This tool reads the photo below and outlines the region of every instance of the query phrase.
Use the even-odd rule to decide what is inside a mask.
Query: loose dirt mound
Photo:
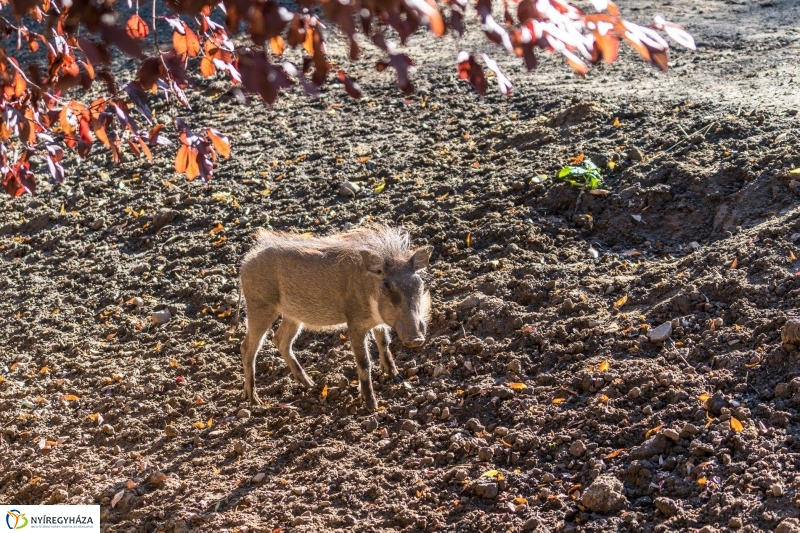
[[[450,59],[438,66],[436,43],[419,43],[434,63],[419,72],[420,92],[405,103],[383,77],[356,71],[369,98],[349,102],[335,86],[313,101],[292,92],[274,108],[238,106],[229,95],[193,102],[192,122],[212,124],[235,140],[235,154],[208,187],[172,176],[166,155],[152,165],[133,160],[115,169],[98,156],[70,169],[70,185],[0,206],[3,312],[0,369],[1,500],[16,503],[101,503],[104,528],[115,531],[308,530],[461,530],[668,531],[703,527],[789,531],[795,515],[800,382],[797,347],[781,343],[781,330],[796,313],[800,285],[798,192],[797,119],[783,110],[754,112],[757,102],[728,105],[646,95],[624,101],[592,92],[588,84],[558,82],[543,95],[532,78],[522,78],[512,99],[479,99],[457,82]],[[260,352],[256,382],[265,406],[244,405],[238,343],[244,331],[228,332],[237,298],[237,266],[257,226],[326,234],[371,219],[409,227],[415,242],[435,245],[432,279],[434,306],[429,343],[419,350],[395,349],[405,383],[375,381],[381,412],[366,416],[360,405],[348,335],[300,335],[298,356],[320,387],[306,393],[295,384],[270,341]],[[559,167],[581,152],[604,168],[606,196],[589,195],[552,180]],[[743,57],[742,41],[704,40],[699,57]],[[623,71],[636,85],[658,85],[637,67]],[[345,179],[363,188],[354,199],[336,194]],[[652,342],[656,328],[669,339]],[[549,72],[566,73],[544,59]]]

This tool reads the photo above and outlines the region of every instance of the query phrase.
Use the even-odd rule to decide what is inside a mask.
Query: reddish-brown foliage
[[[378,71],[393,69],[399,89],[407,95],[415,91],[409,69],[415,64],[410,56],[393,52],[386,33],[391,28],[403,43],[421,26],[440,38],[450,29],[462,36],[468,0],[386,0],[378,3],[361,0],[300,0],[298,13],[290,11],[273,0],[156,0],[148,21],[138,12],[124,19],[113,3],[54,0],[0,0],[0,38],[18,49],[23,45],[37,58],[22,65],[0,44],[0,171],[4,190],[13,197],[36,191],[31,155],[42,154],[53,181],[64,181],[63,146],[86,158],[97,142],[110,151],[113,162],[121,162],[123,150],[152,160],[152,147],[172,145],[162,133],[163,124],[155,124],[147,99],[159,93],[191,109],[186,92],[194,83],[194,71],[207,78],[224,75],[247,95],[257,95],[272,105],[283,90],[297,83],[310,95],[331,78],[332,65],[325,42],[326,26],[313,14],[315,7],[350,40],[348,59],[356,61],[362,52],[354,37],[360,32],[386,55],[375,65]],[[585,75],[591,63],[616,61],[620,40],[626,41],[649,63],[666,71],[668,45],[656,30],[661,30],[684,47],[694,48],[693,39],[681,28],[657,16],[651,27],[643,27],[622,19],[618,8],[610,0],[591,0],[597,13],[587,14],[562,0],[512,0],[517,9],[502,0],[502,24],[494,18],[492,0],[473,0],[485,38],[522,60],[528,71],[537,67],[536,49],[561,54],[576,74]],[[230,141],[221,133],[206,127],[200,135],[193,133],[184,121],[176,120],[180,143],[175,158],[175,170],[191,179],[210,180],[217,155],[230,156]],[[478,93],[485,94],[489,86],[483,67],[469,51],[458,55],[457,77],[469,81]],[[113,48],[140,61],[135,78],[120,89],[110,68]],[[99,79],[107,95],[88,103],[66,96],[75,88],[89,89]],[[482,54],[483,64],[493,72],[500,91],[508,96],[513,85],[491,57]],[[350,97],[357,99],[363,96],[359,84],[339,69],[335,77]],[[235,47],[228,34],[244,27],[255,47]],[[302,64],[297,66],[282,58],[287,47],[304,52]],[[160,37],[156,29],[160,20],[172,29],[171,41]],[[13,142],[17,146],[12,155],[5,144]]]

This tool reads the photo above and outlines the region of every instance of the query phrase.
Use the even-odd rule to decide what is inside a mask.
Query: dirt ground
[[[667,76],[646,67],[627,49],[619,63],[594,69],[587,80],[576,79],[559,59],[543,56],[539,71],[526,75],[516,60],[493,52],[516,85],[508,100],[493,91],[483,100],[455,76],[457,50],[489,51],[475,27],[461,44],[415,35],[408,50],[418,63],[415,95],[405,101],[389,75],[373,71],[374,52],[348,70],[366,94],[352,102],[336,82],[312,100],[293,89],[273,107],[239,105],[221,81],[207,84],[190,112],[154,101],[154,110],[164,122],[181,115],[194,126],[213,126],[230,136],[234,151],[207,186],[175,176],[167,150],[152,164],[130,158],[118,169],[99,151],[84,162],[69,161],[67,186],[41,186],[39,195],[0,203],[0,311],[0,501],[7,503],[100,503],[105,531],[691,531],[800,531],[800,373],[798,348],[781,342],[781,328],[795,316],[800,292],[800,195],[798,137],[798,30],[784,25],[800,16],[800,7],[789,1],[627,1],[623,11],[641,23],[657,12],[686,26],[698,40],[697,52],[674,50]],[[428,344],[416,351],[393,346],[405,383],[374,378],[381,410],[372,416],[361,408],[348,334],[301,334],[298,355],[318,387],[308,392],[296,384],[270,341],[260,351],[256,384],[265,406],[244,404],[239,346],[244,328],[228,333],[237,296],[237,266],[258,226],[324,235],[370,220],[404,225],[418,244],[433,244],[432,281],[433,313]],[[555,179],[556,171],[581,152],[604,169],[606,196],[589,195]],[[346,179],[362,188],[355,198],[338,194]],[[171,319],[155,326],[151,315],[168,309]],[[665,342],[651,341],[667,328],[672,332]]]

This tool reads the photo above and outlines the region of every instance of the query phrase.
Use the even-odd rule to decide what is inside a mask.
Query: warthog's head
[[[410,256],[393,261],[388,261],[367,251],[360,252],[366,268],[369,273],[379,278],[379,291],[373,300],[377,306],[377,313],[383,321],[393,329],[406,347],[413,348],[421,346],[425,341],[430,311],[430,293],[420,273],[428,266],[432,250],[429,245],[410,252]]]

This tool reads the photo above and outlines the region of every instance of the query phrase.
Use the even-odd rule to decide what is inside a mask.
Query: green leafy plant
[[[564,180],[574,186],[590,190],[598,188],[603,182],[601,174],[601,169],[588,159],[583,161],[581,166],[567,166],[562,168],[557,174],[557,178]]]

